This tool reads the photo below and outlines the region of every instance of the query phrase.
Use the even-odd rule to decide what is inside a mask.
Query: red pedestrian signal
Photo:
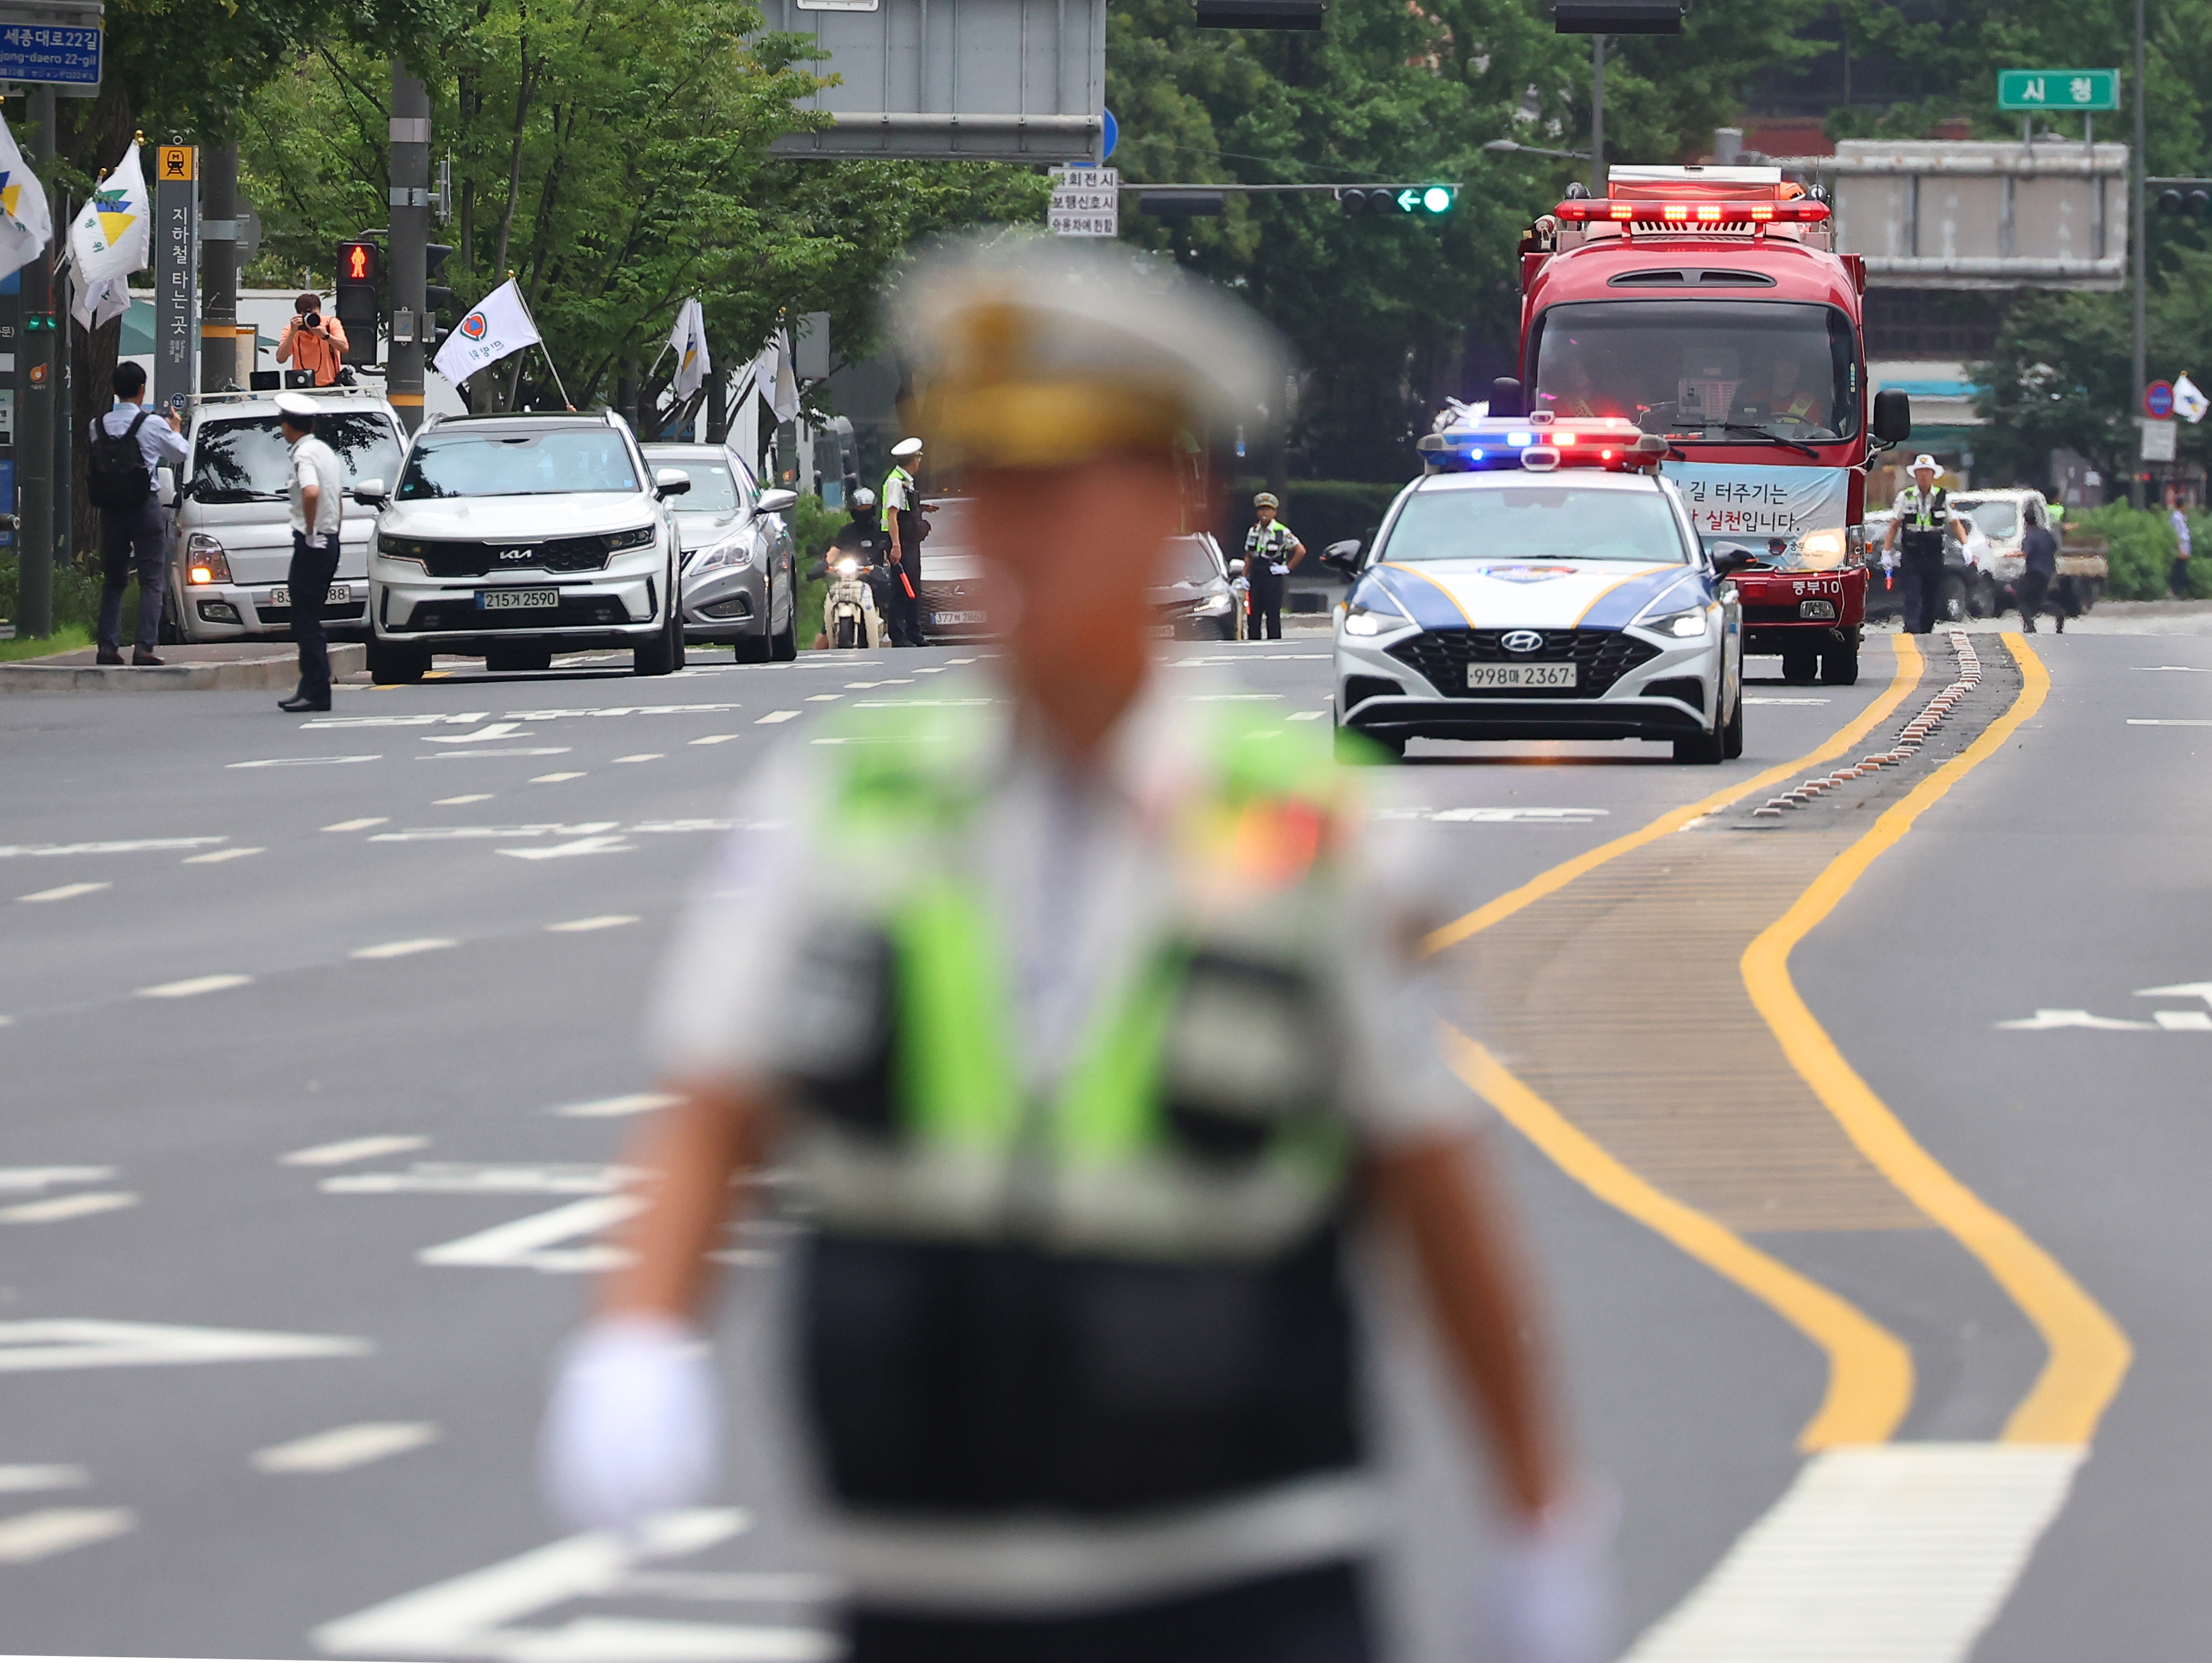
[[[346,334],[345,361],[356,364],[377,363],[379,338],[382,328],[384,305],[381,294],[384,251],[376,242],[362,238],[340,243],[337,258],[337,318]]]
[[[356,240],[342,245],[338,268],[340,283],[377,284],[380,277],[380,253],[374,244],[365,240]]]

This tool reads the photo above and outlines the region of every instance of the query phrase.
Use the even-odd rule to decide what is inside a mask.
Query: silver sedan
[[[683,548],[683,604],[685,640],[692,645],[729,644],[740,661],[788,660],[796,656],[794,549],[785,515],[798,500],[794,492],[774,489],[750,495],[732,471],[728,453],[720,446],[707,444],[650,443],[641,447],[651,467],[679,469],[691,480],[690,491],[672,499]]]

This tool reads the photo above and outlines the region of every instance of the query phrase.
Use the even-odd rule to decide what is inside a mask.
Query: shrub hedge
[[[2179,549],[2165,509],[2136,510],[2126,503],[2112,503],[2094,510],[2069,509],[2064,524],[2106,537],[2110,573],[2106,593],[2113,599],[2147,600],[2167,598],[2169,571]],[[2193,511],[2189,515],[2194,555],[2189,568],[2189,592],[2192,598],[2212,598],[2212,515]]]

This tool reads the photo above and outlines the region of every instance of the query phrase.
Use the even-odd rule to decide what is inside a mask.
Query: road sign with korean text
[[[1070,167],[1054,170],[1048,219],[1048,229],[1056,235],[1113,237],[1118,236],[1119,170],[1109,167]]]
[[[22,21],[20,8],[0,8],[0,82],[96,88],[100,82],[104,31],[95,24],[88,27]]]
[[[1998,71],[1998,108],[2015,112],[2044,110],[2076,112],[2112,111],[2120,107],[2120,72],[2118,69],[2085,70],[2006,70]]]

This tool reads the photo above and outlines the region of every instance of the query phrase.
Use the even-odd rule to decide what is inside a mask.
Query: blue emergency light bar
[[[1416,446],[1426,472],[1459,472],[1505,470],[1546,472],[1565,466],[1622,471],[1654,468],[1671,448],[1663,438],[1644,434],[1633,422],[1620,417],[1561,418],[1547,411],[1524,417],[1486,417],[1421,436]]]

